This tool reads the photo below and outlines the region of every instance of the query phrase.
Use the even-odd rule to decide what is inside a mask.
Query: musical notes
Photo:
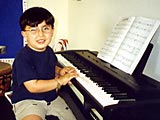
[[[103,47],[102,48],[99,52],[97,57],[98,57],[120,69],[127,73],[132,74],[136,66],[141,58],[147,47],[150,41],[157,29],[159,25],[159,21],[143,17],[128,17],[130,18],[123,19],[118,23],[116,25],[112,31],[112,32],[108,38],[105,42]]]

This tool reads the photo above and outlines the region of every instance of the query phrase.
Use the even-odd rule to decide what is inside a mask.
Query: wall
[[[107,37],[111,31],[111,30],[114,25],[118,20],[120,17],[131,16],[144,16],[154,18],[159,18],[160,20],[160,15],[159,13],[160,9],[159,4],[160,6],[160,1],[158,0],[83,0],[79,1],[75,0],[69,0],[69,38],[71,41],[71,47],[74,48],[78,48],[83,49],[81,48],[87,49],[85,48],[92,50],[99,50]]]
[[[160,19],[160,15],[159,13],[160,9],[159,4],[160,6],[160,1],[158,0],[39,0],[37,3],[37,0],[28,0],[28,5],[29,7],[34,6],[44,6],[53,12],[56,17],[58,23],[56,24],[57,26],[56,35],[54,39],[55,40],[62,38],[66,38],[69,39],[69,48],[72,49],[80,49],[99,50],[102,46],[107,37],[111,31],[111,30],[114,25],[118,20],[120,17],[133,16],[143,16]],[[52,43],[50,44],[53,44],[53,40]]]

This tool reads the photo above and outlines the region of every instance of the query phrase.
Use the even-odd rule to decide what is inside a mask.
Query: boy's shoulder
[[[16,59],[28,57],[30,54],[30,52],[28,51],[30,51],[28,47],[24,46],[26,47],[21,48],[17,54],[16,55]]]

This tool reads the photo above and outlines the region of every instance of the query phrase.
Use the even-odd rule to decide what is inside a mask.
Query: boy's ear
[[[21,35],[22,35],[25,42],[27,42],[27,36],[25,31],[21,31]]]
[[[26,32],[22,31],[21,30],[21,35],[24,37],[26,37]]]

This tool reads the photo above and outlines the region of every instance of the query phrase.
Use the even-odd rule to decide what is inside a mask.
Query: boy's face
[[[37,51],[41,52],[45,50],[47,46],[51,41],[53,34],[54,31],[51,26],[46,24],[44,20],[42,23],[38,24],[38,26],[36,27],[26,26],[25,31],[20,32],[22,33],[22,35],[26,41],[28,46],[32,49],[36,51]]]

